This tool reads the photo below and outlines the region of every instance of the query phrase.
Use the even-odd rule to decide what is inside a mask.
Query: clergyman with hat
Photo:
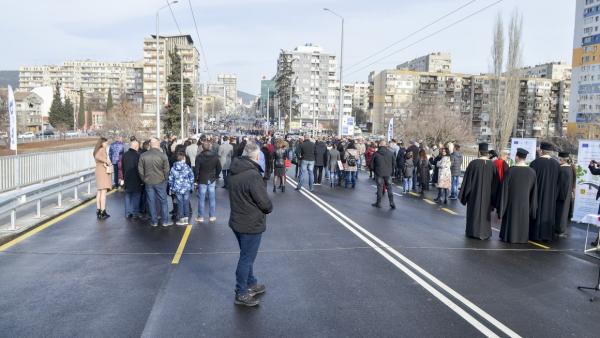
[[[459,199],[462,204],[467,206],[466,225],[466,236],[484,240],[491,237],[491,216],[492,202],[495,198],[497,183],[497,171],[495,166],[488,156],[489,147],[487,143],[479,143],[479,158],[470,162],[465,172],[459,196]]]
[[[535,218],[530,220],[530,240],[548,242],[552,241],[555,230],[556,216],[556,208],[558,193],[558,183],[560,168],[560,164],[555,159],[551,157],[553,150],[552,144],[543,141],[540,146],[540,156],[530,163],[530,167],[536,172],[537,186],[537,196],[538,206]]]
[[[537,209],[537,189],[536,174],[534,170],[528,166],[525,161],[529,152],[522,148],[518,148],[516,154],[515,165],[506,170],[502,185],[498,214],[502,219],[500,234],[500,239],[505,242],[527,244],[529,239],[529,226],[530,218],[535,218]]]
[[[571,204],[573,198],[574,180],[574,173],[570,163],[569,162],[569,152],[564,151],[558,153],[559,162],[560,166],[559,170],[558,185],[558,189],[556,210],[555,233],[560,237],[567,237],[567,226],[569,223],[569,219]]]

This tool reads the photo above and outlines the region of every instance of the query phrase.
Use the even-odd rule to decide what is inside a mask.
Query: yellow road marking
[[[422,200],[429,204],[433,205],[437,204],[436,203],[428,199],[423,198],[425,199]]]
[[[188,225],[187,225],[184,233],[175,255],[172,261],[172,264],[179,264],[180,259],[186,245],[187,241],[188,238],[192,228],[192,224]]]
[[[536,242],[532,241],[528,241],[528,243],[529,243],[536,246],[540,247],[544,249],[550,249],[550,247],[546,246]]]
[[[95,202],[96,198],[92,198],[92,199],[64,213],[27,232],[4,244],[0,246],[0,253],[8,249],[26,239],[40,232],[54,224],[61,221],[70,216],[76,213],[86,207]],[[113,190],[109,192],[108,191],[107,196],[115,192],[115,190]]]
[[[447,208],[441,208],[441,210],[442,210],[453,215],[457,215],[459,214]]]
[[[410,194],[416,197],[419,197],[420,195],[416,193],[411,191],[410,193],[409,191]]]

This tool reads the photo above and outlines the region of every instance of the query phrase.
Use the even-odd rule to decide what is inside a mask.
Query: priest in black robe
[[[560,168],[558,161],[549,156],[553,150],[552,144],[542,142],[540,148],[541,152],[541,156],[531,162],[530,167],[535,170],[537,181],[537,196],[538,206],[535,219],[530,220],[529,236],[530,240],[547,242],[552,241],[555,229],[556,217],[556,205],[558,194],[558,183]]]
[[[522,148],[518,148],[516,154],[516,164],[505,172],[503,179],[498,213],[502,220],[500,235],[501,240],[505,242],[527,244],[529,239],[529,224],[530,218],[535,218],[537,207],[537,189],[536,172],[524,162],[529,152]]]
[[[493,163],[488,157],[488,143],[481,143],[479,146],[479,158],[470,162],[465,172],[459,196],[460,202],[467,206],[466,225],[466,236],[483,240],[491,237],[491,218],[492,202],[495,198],[497,182],[496,184],[496,168]]]
[[[559,160],[560,166],[558,184],[558,192],[556,210],[555,233],[557,233],[559,237],[566,237],[567,233],[567,227],[569,223],[569,218],[571,203],[573,196],[573,170],[569,162],[569,152],[559,152]]]

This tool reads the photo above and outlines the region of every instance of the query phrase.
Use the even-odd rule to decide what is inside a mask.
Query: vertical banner
[[[354,117],[345,115],[342,118],[342,135],[345,136],[353,136],[354,134]]]
[[[599,201],[595,200],[600,184],[600,175],[592,175],[588,169],[591,159],[600,162],[600,140],[579,140],[579,145],[576,176],[575,200],[574,205],[573,220],[579,222],[588,214],[598,214],[598,207]]]
[[[394,136],[394,128],[393,119],[392,117],[389,121],[388,125],[387,136],[387,140],[388,142],[395,137]]]
[[[537,138],[511,138],[510,159],[510,165],[512,166],[515,162],[516,153],[518,148],[523,148],[529,152],[526,159],[526,163],[528,164],[533,161],[536,157],[537,143]]]
[[[8,105],[9,127],[9,138],[10,150],[17,151],[17,127],[16,110],[16,106],[12,86],[8,85]]]

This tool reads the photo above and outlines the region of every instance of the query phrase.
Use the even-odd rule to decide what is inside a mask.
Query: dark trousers
[[[390,205],[394,205],[391,179],[388,175],[387,177],[378,177],[376,178],[377,188],[377,199],[376,203],[379,204],[381,203],[381,200],[384,193],[384,187],[386,188]]]
[[[148,207],[151,218],[151,222],[154,224],[158,224],[158,214],[157,209],[160,208],[161,214],[161,219],[163,223],[168,223],[169,219],[167,195],[167,181],[154,185],[148,184],[145,186],[148,203]]]
[[[300,173],[301,165],[301,160],[297,160],[297,162],[295,170],[295,178],[298,178]]]
[[[141,192],[126,192],[125,195],[125,216],[127,217],[131,215],[132,216],[139,216],[141,212],[139,207],[140,205]]]
[[[113,187],[119,187],[118,169],[118,164],[113,164]]]
[[[240,254],[236,271],[236,294],[248,294],[248,287],[255,285],[257,281],[253,273],[253,265],[257,255],[260,245],[262,233],[256,234],[244,234],[234,231],[240,250]]]
[[[223,187],[226,188],[228,187],[229,177],[229,170],[222,170],[222,174],[224,183]]]
[[[315,166],[314,171],[314,182],[320,184],[321,184],[322,180],[323,166]]]

